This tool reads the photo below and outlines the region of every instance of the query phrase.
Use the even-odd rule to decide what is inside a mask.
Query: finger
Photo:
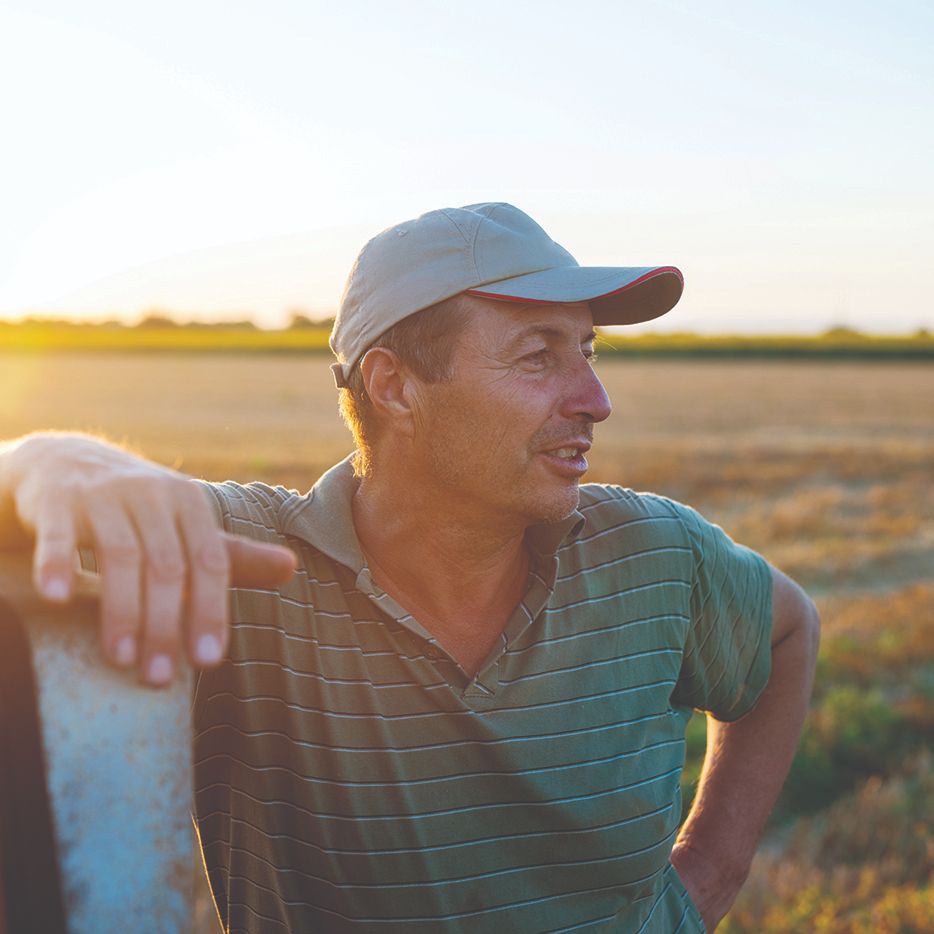
[[[39,511],[35,524],[35,545],[33,563],[33,578],[36,589],[46,600],[59,603],[66,602],[72,596],[75,555],[77,546],[75,520],[67,503],[50,500]]]
[[[297,557],[292,550],[284,546],[259,542],[226,533],[225,538],[231,563],[231,581],[234,586],[275,586],[289,579],[297,567]]]
[[[206,500],[200,491],[196,491],[189,507],[181,511],[179,522],[189,565],[188,592],[188,630],[189,654],[194,664],[206,666],[218,663],[224,656],[228,641],[228,590],[230,579],[230,561],[223,533],[217,526]]]
[[[101,622],[101,638],[106,656],[119,667],[130,667],[136,663],[139,653],[139,641],[141,601],[140,596],[142,548],[137,532],[121,505],[103,499],[88,506],[87,519],[94,542],[100,576]]]
[[[134,506],[134,522],[143,546],[144,557],[142,579],[143,605],[141,659],[141,677],[152,686],[165,685],[171,681],[176,670],[181,632],[186,570],[184,549],[172,510],[161,508],[158,500],[140,500]]]

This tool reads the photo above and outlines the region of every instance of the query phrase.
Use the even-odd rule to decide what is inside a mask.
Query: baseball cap
[[[669,311],[678,301],[683,289],[683,275],[673,266],[641,267],[605,267],[581,266],[568,251],[551,239],[539,224],[511,203],[489,202],[432,211],[384,230],[364,245],[350,272],[328,343],[339,361],[331,366],[338,387],[344,386],[354,365],[384,332],[408,316],[462,292],[491,299],[525,303],[556,303],[589,302],[595,325],[631,324],[653,319]]]

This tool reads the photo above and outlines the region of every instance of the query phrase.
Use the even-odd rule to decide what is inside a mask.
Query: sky
[[[934,5],[924,2],[771,2],[644,0],[473,0],[468,4],[386,0],[127,3],[123,0],[0,0],[0,318],[37,314],[132,321],[156,309],[199,320],[251,317],[264,327],[281,326],[295,310],[318,317],[333,314],[354,256],[366,240],[387,226],[436,207],[507,200],[529,213],[584,265],[677,265],[687,286],[678,307],[648,330],[751,333],[816,332],[842,324],[884,334],[934,327],[930,280],[934,240]]]

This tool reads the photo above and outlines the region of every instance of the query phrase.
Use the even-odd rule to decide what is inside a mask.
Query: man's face
[[[432,482],[457,496],[457,501],[479,517],[527,524],[564,518],[577,507],[579,482],[587,467],[585,455],[593,436],[593,423],[606,419],[611,412],[610,400],[591,366],[594,335],[588,304],[517,304],[468,297],[472,313],[454,351],[452,380],[424,387],[415,441],[418,460]]]

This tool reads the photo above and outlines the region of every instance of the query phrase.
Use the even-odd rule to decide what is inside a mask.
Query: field
[[[824,621],[817,690],[800,752],[747,885],[721,932],[768,934],[817,931],[823,934],[890,934],[934,930],[934,840],[934,768],[930,749],[934,728],[934,365],[924,361],[623,359],[610,353],[597,366],[616,405],[612,419],[597,428],[590,479],[655,490],[688,502],[796,578],[817,599]],[[338,417],[328,361],[322,354],[206,354],[53,353],[0,354],[0,438],[47,426],[98,431],[189,473],[211,478],[259,479],[304,488],[351,447]],[[703,720],[694,717],[684,787],[689,795],[703,748]]]
[[[24,352],[201,353],[215,351],[246,353],[328,354],[329,322],[315,322],[299,314],[288,327],[277,330],[259,330],[248,321],[180,324],[169,317],[156,314],[131,327],[115,322],[100,325],[43,319],[10,322],[0,319],[0,348]],[[934,360],[934,334],[923,328],[910,335],[867,335],[842,326],[819,335],[703,335],[688,333],[603,334],[599,342],[601,353],[633,357],[756,358]]]

